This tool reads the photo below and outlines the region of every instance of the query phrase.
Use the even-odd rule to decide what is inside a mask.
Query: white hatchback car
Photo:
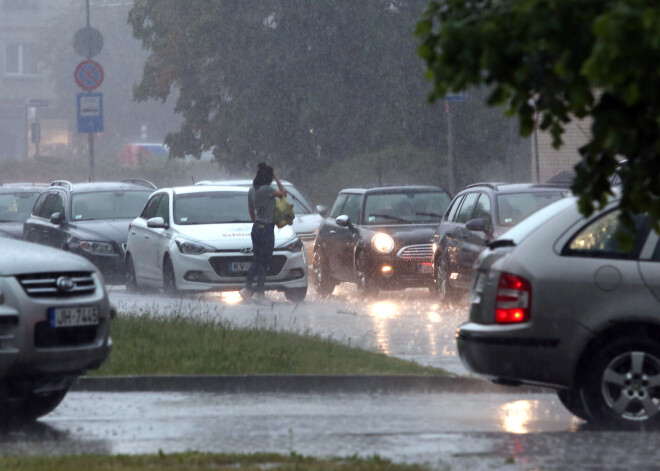
[[[163,288],[166,292],[215,290],[228,291],[241,289],[244,285],[247,271],[252,260],[251,221],[248,209],[248,188],[224,186],[190,186],[161,189],[153,193],[139,217],[133,220],[129,227],[126,255],[127,290],[136,290],[144,286]],[[305,298],[308,284],[308,260],[302,242],[289,225],[279,229],[275,227],[275,248],[265,283],[266,290],[283,291],[288,301],[299,302]]]

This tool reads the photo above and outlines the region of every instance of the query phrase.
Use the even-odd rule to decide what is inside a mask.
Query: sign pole
[[[94,151],[94,136],[92,132],[88,132],[88,137],[89,161],[89,182],[95,181],[95,174]],[[89,0],[86,0],[86,26],[89,31],[90,25],[90,5]],[[88,50],[87,59],[91,59],[92,41],[91,34],[88,39]]]

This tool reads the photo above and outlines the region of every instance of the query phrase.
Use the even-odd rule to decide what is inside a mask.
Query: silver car
[[[660,249],[658,233],[650,229],[648,218],[640,215],[634,218],[636,231],[629,231],[619,222],[617,200],[587,219],[578,212],[575,198],[571,197],[556,202],[534,214],[493,242],[477,259],[470,301],[469,321],[461,326],[457,335],[458,351],[463,364],[470,370],[504,384],[526,384],[546,386],[556,390],[561,401],[576,416],[589,421],[639,425],[660,422]]]
[[[101,275],[92,263],[82,257],[55,249],[19,240],[1,238],[0,258],[0,419],[33,420],[52,411],[61,401],[74,381],[87,370],[99,368],[110,352],[112,344],[109,334],[111,320],[116,312],[109,302]]]

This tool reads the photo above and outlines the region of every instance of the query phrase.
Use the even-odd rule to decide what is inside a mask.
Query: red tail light
[[[526,279],[509,273],[501,273],[497,291],[495,306],[495,322],[499,324],[505,324],[525,322],[529,320],[531,305],[531,285]]]

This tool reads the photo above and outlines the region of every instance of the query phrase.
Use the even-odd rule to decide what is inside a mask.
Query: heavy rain
[[[440,470],[657,469],[657,422],[660,409],[660,355],[656,261],[660,259],[651,206],[615,205],[618,192],[637,191],[630,182],[643,173],[625,145],[593,150],[591,125],[605,106],[627,114],[643,93],[626,90],[625,100],[592,77],[596,54],[581,71],[592,81],[565,91],[573,65],[570,56],[520,47],[515,26],[493,23],[491,8],[422,0],[0,0],[0,242],[5,247],[0,284],[1,329],[23,315],[34,331],[0,337],[1,405],[15,421],[0,430],[2,455],[152,454],[185,452],[298,454],[321,457],[376,456]],[[123,342],[110,346],[114,321],[128,317],[180,319],[325,340],[434,370],[434,375],[326,374],[249,374],[194,374],[84,375],[111,361]],[[274,229],[274,253],[267,271],[265,299],[240,291],[256,250],[247,191],[261,162],[271,165],[293,204],[294,223]],[[16,366],[2,360],[5,340],[18,351],[71,349],[97,349],[86,363],[81,356],[63,373],[53,366],[32,365],[29,353]],[[506,27],[511,46],[498,56],[466,33],[488,33]],[[10,239],[54,247],[56,252],[33,250]],[[195,208],[195,194],[219,209]],[[75,293],[86,288],[100,297],[80,300]],[[514,6],[509,6],[513,23],[525,16]],[[553,30],[535,34],[558,41]],[[180,338],[181,346],[198,339]]]

